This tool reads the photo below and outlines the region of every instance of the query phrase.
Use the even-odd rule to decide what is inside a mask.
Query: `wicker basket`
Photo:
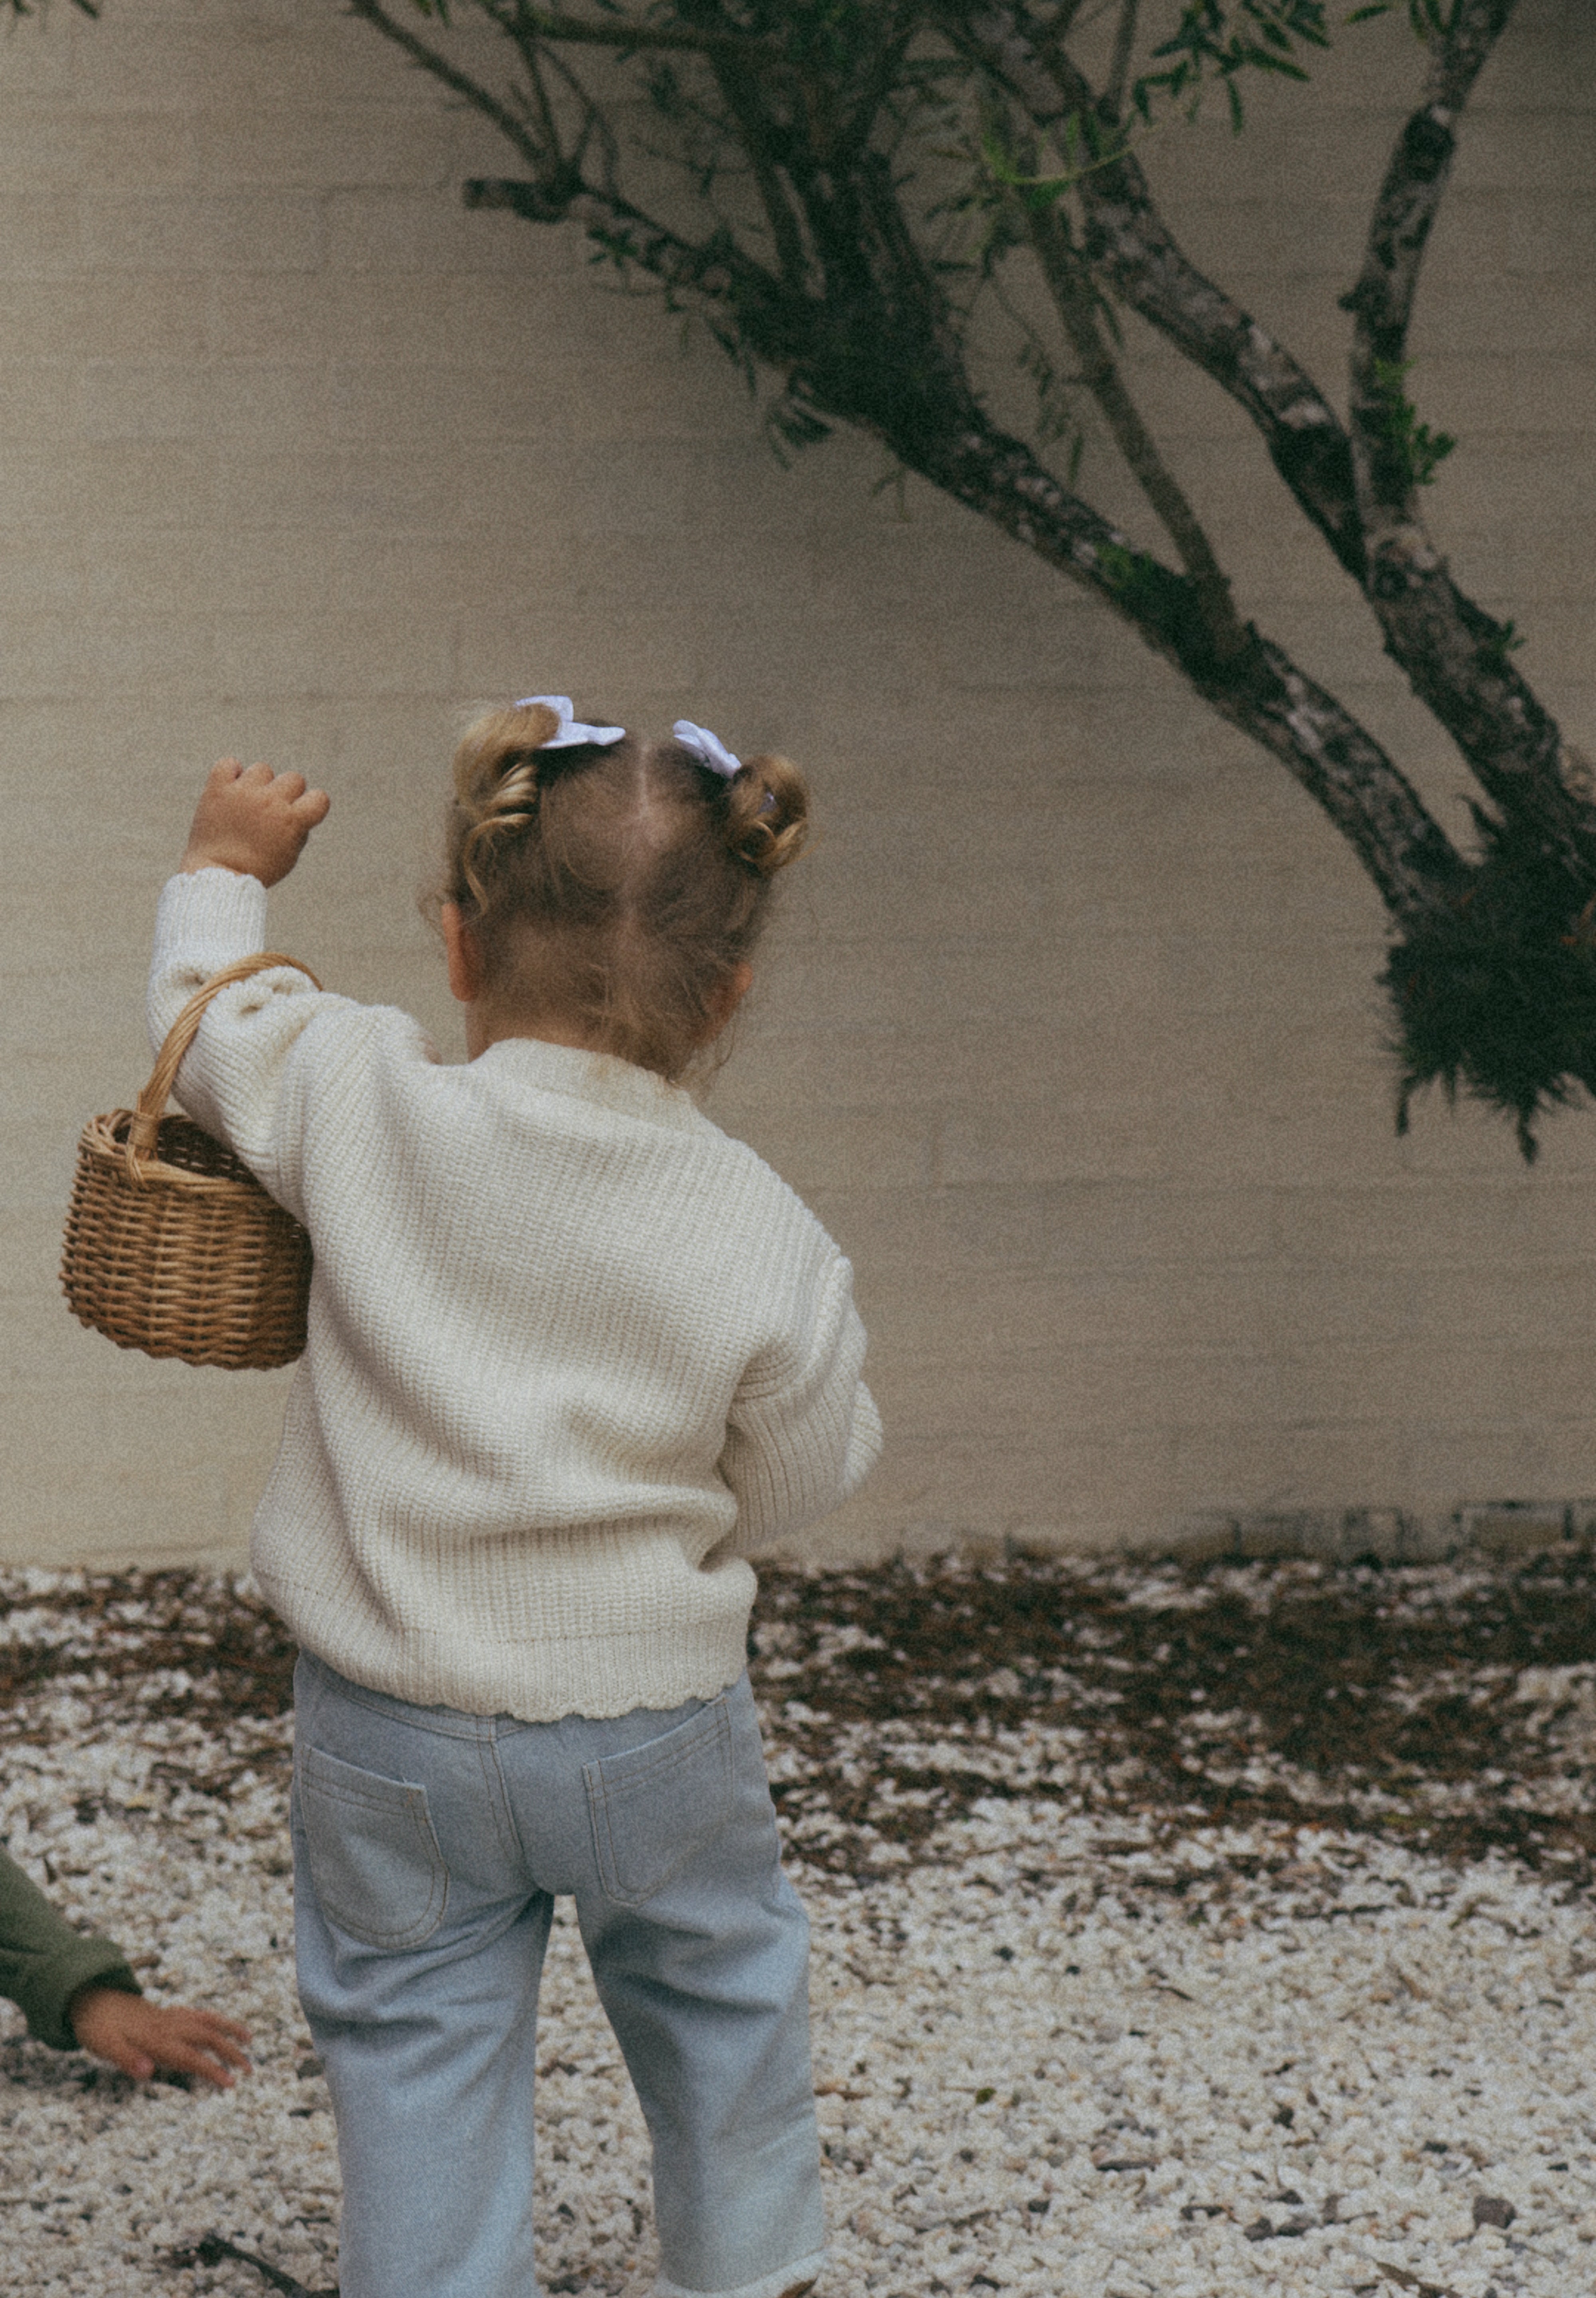
[[[118,1110],[91,1120],[81,1136],[64,1240],[62,1282],[73,1313],[123,1347],[226,1368],[269,1368],[292,1361],[304,1351],[311,1257],[310,1237],[232,1153],[186,1117],[162,1114],[175,1078],[211,998],[223,988],[268,968],[296,963],[277,953],[260,953],[223,970],[194,994],[176,1019],[135,1111]]]

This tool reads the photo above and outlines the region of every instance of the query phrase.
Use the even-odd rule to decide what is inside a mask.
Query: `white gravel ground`
[[[1411,2292],[1436,2298],[1586,2298],[1596,2286],[1596,1944],[1585,1894],[1501,1856],[1446,1860],[1371,1829],[1276,1816],[1235,1824],[1093,1790],[1088,1697],[1070,1723],[891,1724],[901,1780],[978,1770],[988,1782],[914,1843],[838,1808],[793,1798],[794,1874],[814,1915],[816,2069],[835,2248],[823,2298],[1001,2290],[1028,2298],[1245,2298],[1269,2294]],[[82,1575],[0,1578],[0,1649],[70,1659],[17,1694],[4,1720],[0,1836],[71,1915],[124,1941],[159,1995],[213,2004],[254,2028],[255,2071],[224,2097],[128,2080],[31,2042],[0,2007],[0,2289],[90,2298],[265,2291],[255,2266],[195,2249],[214,2234],[273,2266],[280,2287],[328,2291],[335,2280],[338,2183],[332,2120],[294,1995],[284,1760],[289,1722],[209,1707],[182,1669],[125,1670],[141,1634],[140,1583],[123,1577],[85,1628]],[[540,2170],[544,2290],[598,2296],[647,2286],[648,2178],[643,2131],[568,1922],[557,1924],[544,1993]],[[780,1661],[765,1679],[775,1778],[806,1773],[825,1715],[784,1694]],[[1527,1687],[1567,1738],[1587,1671],[1562,1669]],[[837,1725],[841,1776],[867,1760],[868,1725]],[[1191,1599],[1121,1572],[1120,1594],[1143,1603]],[[834,1847],[850,1824],[856,1854],[844,1865]],[[892,1784],[889,1806],[936,1790]],[[123,1674],[96,1666],[120,1646]],[[792,1643],[777,1619],[767,1649]]]

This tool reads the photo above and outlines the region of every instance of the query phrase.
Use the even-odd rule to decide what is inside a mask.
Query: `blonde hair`
[[[774,874],[798,856],[807,837],[808,792],[799,771],[780,756],[754,756],[728,780],[677,741],[649,742],[628,732],[617,744],[543,748],[559,727],[553,711],[539,704],[487,711],[468,727],[455,753],[442,898],[458,905],[482,952],[484,993],[523,1020],[579,1024],[588,1043],[675,1080],[720,1032],[736,983],[765,923]]]

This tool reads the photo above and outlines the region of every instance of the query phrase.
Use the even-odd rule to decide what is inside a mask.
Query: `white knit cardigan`
[[[502,1039],[469,1063],[445,1064],[411,1017],[324,993],[286,967],[228,988],[210,1006],[178,1080],[182,1105],[234,1149],[311,1235],[315,1257],[307,1351],[291,1388],[281,1448],[255,1518],[252,1563],[261,1589],[302,1645],[353,1681],[415,1701],[545,1722],[572,1712],[598,1718],[714,1695],[740,1674],[756,1577],[745,1558],[832,1509],[861,1482],[880,1450],[880,1418],[859,1375],[865,1347],[847,1260],[791,1191],[748,1149],[709,1123],[685,1092],[616,1058],[528,1038]],[[254,879],[211,869],[172,879],[161,899],[147,1012],[157,1043],[192,990],[231,962],[265,946],[265,890]]]

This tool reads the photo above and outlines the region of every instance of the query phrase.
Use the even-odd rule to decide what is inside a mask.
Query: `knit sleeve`
[[[325,1010],[348,1002],[325,996],[299,969],[285,966],[257,974],[221,990],[208,1008],[177,1079],[176,1097],[199,1125],[234,1149],[277,1201],[303,1219],[294,1097],[290,1088],[291,1057],[305,1029]],[[151,1046],[158,1049],[187,998],[219,971],[265,947],[266,897],[264,886],[252,878],[215,868],[174,877],[162,890],[146,1002]]]
[[[882,1441],[880,1416],[861,1376],[866,1337],[852,1298],[851,1266],[838,1253],[819,1291],[815,1312],[798,1343],[783,1351],[778,1366],[755,1365],[734,1398],[719,1468],[738,1500],[740,1516],[732,1545],[739,1554],[754,1555],[834,1509],[859,1486],[880,1454]]]
[[[57,1913],[21,1867],[0,1849],[0,1995],[20,2005],[33,2037],[59,2050],[78,2047],[67,2013],[74,1995],[92,1983],[137,1995],[141,1988],[119,1947],[108,1939],[81,1934]]]

